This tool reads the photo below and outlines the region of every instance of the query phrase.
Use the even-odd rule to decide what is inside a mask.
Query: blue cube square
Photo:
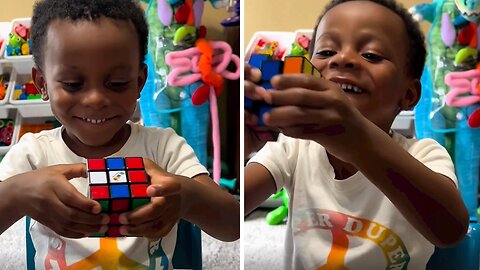
[[[249,62],[248,62],[250,66],[254,67],[258,69],[261,69],[262,62],[266,60],[271,59],[271,58],[269,55],[265,54],[255,54],[251,55]]]
[[[114,198],[126,198],[130,197],[129,189],[128,185],[111,185],[110,188],[111,196],[112,200]]]
[[[283,72],[283,66],[284,62],[280,60],[267,60],[262,62],[261,70],[262,74],[262,81],[270,81],[272,77],[278,74],[282,74]]]
[[[108,158],[106,159],[107,163],[107,169],[110,170],[121,170],[125,169],[124,159],[122,158]]]

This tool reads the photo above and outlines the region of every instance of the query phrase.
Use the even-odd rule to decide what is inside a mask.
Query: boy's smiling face
[[[125,124],[135,110],[136,102],[146,78],[146,67],[140,65],[140,53],[137,34],[132,24],[127,21],[100,18],[93,21],[85,21],[71,22],[63,20],[54,21],[50,24],[43,50],[45,51],[42,70],[33,71],[34,79],[44,98],[50,100],[52,111],[65,128],[66,141],[70,142],[70,147],[80,152],[91,147],[97,148],[102,147],[115,149],[124,143],[129,134]]]
[[[315,39],[315,46],[312,57],[312,62],[321,72],[324,77],[340,84],[352,102],[363,115],[385,131],[389,130],[394,119],[400,110],[408,109],[415,105],[420,95],[420,82],[408,75],[407,68],[408,37],[405,28],[405,24],[399,16],[384,6],[368,1],[352,1],[337,5],[327,12],[318,25]]]

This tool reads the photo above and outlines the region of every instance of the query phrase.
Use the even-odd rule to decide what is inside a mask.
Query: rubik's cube
[[[250,66],[260,69],[262,76],[259,85],[268,90],[272,89],[270,82],[273,76],[280,74],[287,74],[300,73],[312,75],[317,77],[321,77],[320,73],[308,59],[303,56],[286,56],[284,61],[278,60],[273,60],[270,55],[260,54],[253,54],[248,62]],[[254,131],[255,135],[261,140],[268,141],[276,140],[278,133],[274,133],[265,127],[263,121],[263,114],[272,110],[273,106],[260,101],[255,101],[245,97],[244,104],[245,108],[258,116],[259,120],[258,127]]]
[[[110,222],[108,231],[104,234],[95,234],[94,237],[100,237],[104,236],[111,237],[117,237],[122,236],[119,231],[120,224],[118,218],[121,213],[129,211],[144,205],[150,202],[150,198],[147,194],[146,190],[151,183],[145,171],[142,157],[114,157],[116,158],[94,159],[87,159],[87,170],[89,185],[88,196],[92,199],[100,203],[102,211],[110,216]]]

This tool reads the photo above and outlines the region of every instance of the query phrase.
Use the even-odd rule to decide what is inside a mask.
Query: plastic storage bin
[[[4,56],[8,61],[12,63],[13,67],[20,73],[31,73],[31,68],[33,65],[33,58],[31,54],[30,55],[12,56],[7,55],[7,50],[4,51]],[[11,21],[10,25],[10,31],[11,33],[18,24],[22,24],[29,28],[31,27],[31,18],[19,18]]]
[[[24,117],[34,117],[51,116],[52,114],[50,107],[49,101],[44,101],[40,99],[25,100],[21,100],[17,99],[17,95],[15,93],[15,86],[25,84],[31,81],[31,73],[26,74],[18,73],[16,69],[13,69],[8,89],[10,97],[9,98],[9,102],[16,107],[17,107],[20,113]],[[31,62],[30,65],[34,65]]]
[[[254,51],[256,45],[260,39],[263,39],[270,42],[275,41],[279,42],[278,47],[281,50],[285,50],[285,56],[290,52],[291,46],[294,40],[294,32],[261,32],[255,32],[247,45],[247,49],[245,54],[245,58],[247,62],[251,55]]]
[[[18,137],[19,125],[21,121],[20,119],[20,115],[18,114],[16,110],[10,110],[8,113],[7,117],[3,118],[0,118],[0,142],[4,142],[5,141],[4,137],[7,136],[9,137],[10,141],[10,145],[0,145],[0,155],[2,155],[6,154],[11,147],[16,143],[16,138]],[[12,125],[13,130],[9,131],[9,129],[5,130],[6,126],[10,124],[4,119],[9,119],[14,120],[13,127]],[[8,135],[8,133],[12,133],[10,134]]]

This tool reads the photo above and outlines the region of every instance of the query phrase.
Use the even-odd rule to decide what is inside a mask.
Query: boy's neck
[[[82,143],[76,138],[72,138],[66,134],[66,129],[62,130],[62,137],[65,143],[69,148],[73,152],[77,155],[83,157],[87,159],[98,158],[103,158],[111,155],[119,151],[125,144],[130,136],[131,132],[131,128],[129,124],[125,124],[114,136],[107,144],[100,146],[89,146]]]
[[[358,170],[355,166],[349,163],[347,163],[339,159],[327,152],[327,156],[332,167],[333,167],[335,175],[335,179],[338,180],[344,180],[354,175]]]

